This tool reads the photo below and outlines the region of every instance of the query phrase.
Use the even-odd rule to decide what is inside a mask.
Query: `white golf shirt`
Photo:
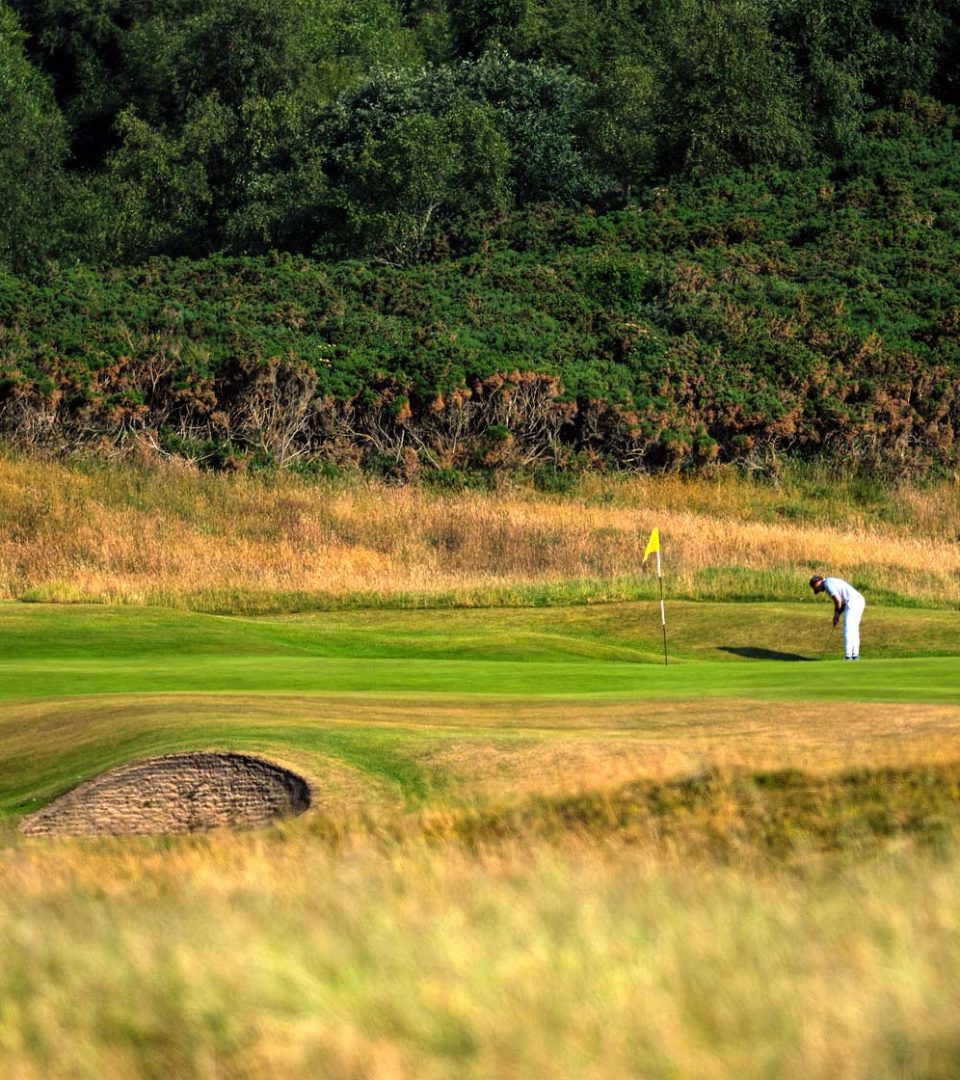
[[[845,609],[861,607],[865,604],[865,599],[861,593],[843,579],[829,577],[824,579],[824,589],[831,598],[839,598]]]

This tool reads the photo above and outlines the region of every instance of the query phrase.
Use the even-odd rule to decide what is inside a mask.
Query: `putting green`
[[[0,609],[0,632],[4,645],[0,668],[0,698],[120,693],[221,692],[352,692],[474,695],[753,696],[786,700],[843,698],[849,700],[960,702],[960,648],[955,613],[904,609],[872,609],[864,625],[865,660],[858,666],[813,661],[838,658],[841,644],[822,604],[672,604],[670,632],[671,667],[663,667],[659,621],[651,605],[627,604],[590,608],[336,613],[284,618],[242,619],[157,609],[3,605]]]

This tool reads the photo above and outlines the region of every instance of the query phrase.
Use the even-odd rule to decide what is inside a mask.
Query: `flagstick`
[[[661,616],[664,650],[664,656],[665,666],[668,666],[667,640],[663,584],[663,580],[660,551],[659,546],[656,552],[657,562],[657,571],[659,584]]]

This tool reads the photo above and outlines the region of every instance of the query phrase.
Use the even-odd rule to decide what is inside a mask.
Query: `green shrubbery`
[[[238,467],[251,458],[283,465],[318,457],[338,467],[365,464],[398,476],[508,467],[559,472],[572,467],[687,467],[719,459],[767,463],[779,454],[839,457],[855,466],[920,471],[952,465],[960,413],[960,288],[956,276],[960,239],[955,113],[926,99],[910,98],[900,111],[876,113],[861,149],[838,162],[794,171],[755,168],[656,189],[638,209],[593,213],[540,204],[506,217],[471,250],[408,268],[358,260],[322,263],[293,254],[148,261],[107,271],[52,267],[34,279],[0,278],[0,321],[3,337],[0,414],[6,435],[25,444],[64,447],[101,438],[138,440],[218,466]]]
[[[19,445],[61,447],[126,440],[223,468],[362,465],[388,476],[459,477],[520,468],[555,486],[571,468],[695,468],[719,459],[766,465],[785,453],[895,471],[954,466],[960,309],[955,281],[960,230],[955,139],[960,11],[955,0],[855,0],[839,6],[805,0],[499,0],[117,0],[0,2],[0,203],[0,428]]]

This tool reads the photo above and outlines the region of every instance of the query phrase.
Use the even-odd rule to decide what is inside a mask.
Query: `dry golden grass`
[[[649,528],[660,526],[673,595],[724,597],[745,589],[771,596],[794,594],[797,576],[819,566],[923,602],[960,603],[960,487],[945,482],[935,489],[887,493],[880,518],[867,503],[859,507],[848,489],[752,483],[726,474],[694,481],[671,477],[618,480],[588,478],[562,498],[515,486],[492,492],[442,492],[370,482],[313,484],[286,474],[271,478],[203,474],[184,469],[145,469],[126,464],[92,467],[0,457],[0,598],[176,604],[242,606],[243,595],[296,594],[336,600],[362,596],[370,604],[450,594],[464,602],[482,602],[485,594],[564,583],[603,596],[626,596],[653,590],[649,569],[641,581],[639,558]]]
[[[669,702],[667,723],[660,723],[657,705],[589,707],[598,730],[589,731],[572,724],[569,732],[549,738],[487,741],[481,738],[453,742],[424,754],[423,763],[451,778],[459,796],[501,801],[533,795],[555,796],[590,791],[605,792],[639,778],[666,781],[708,769],[762,771],[797,769],[816,775],[856,768],[902,767],[954,761],[960,733],[960,707],[840,703],[792,704],[729,700],[714,702]],[[566,705],[549,719],[562,725],[578,713]]]
[[[617,857],[579,846],[501,849],[476,858],[455,849],[416,846],[385,853],[362,848],[338,856],[314,847],[305,835],[281,834],[163,842],[26,843],[0,853],[0,1053],[4,1078],[264,1078],[279,1075],[339,1078],[476,1077],[696,1077],[875,1078],[954,1075],[960,1019],[960,937],[956,923],[960,863],[905,854],[834,872],[743,873],[742,869]]]

